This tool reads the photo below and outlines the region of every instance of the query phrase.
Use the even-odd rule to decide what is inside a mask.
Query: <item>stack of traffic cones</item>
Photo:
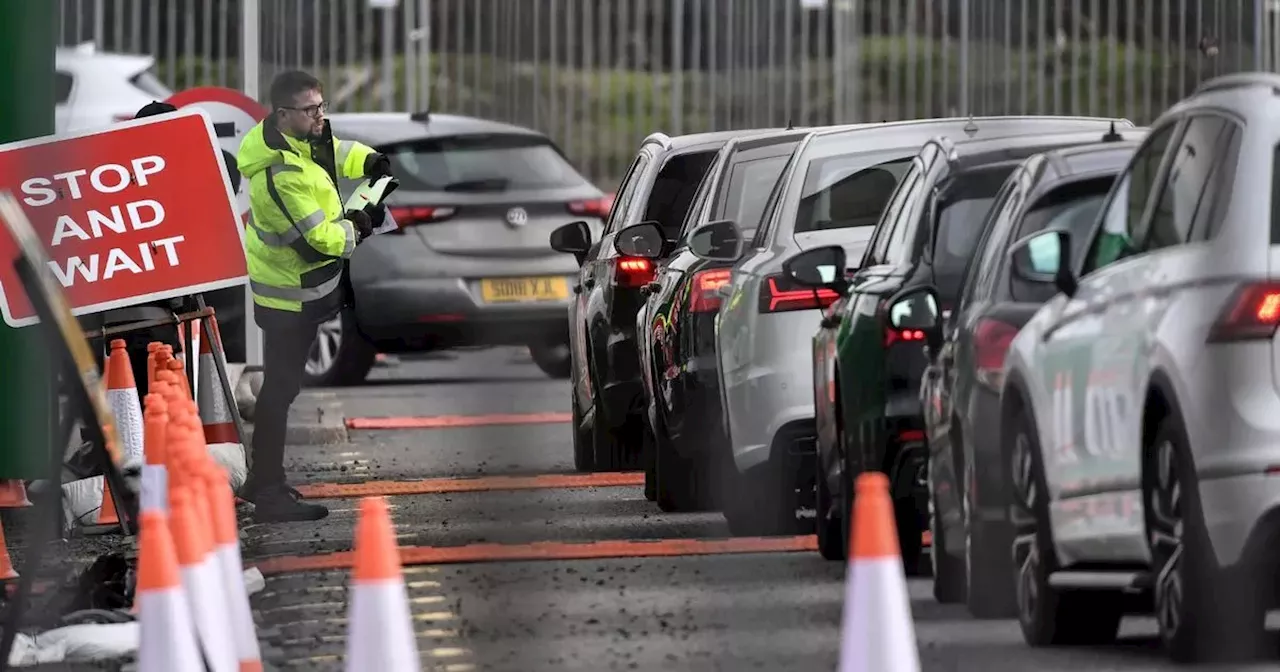
[[[345,668],[348,672],[363,672],[377,670],[416,672],[421,668],[395,534],[385,500],[379,497],[362,499],[355,535],[355,556],[350,594],[346,645]]]
[[[912,618],[887,477],[881,472],[868,472],[859,476],[856,483],[856,494],[851,518],[852,532],[846,581],[839,667],[840,672],[918,672],[920,668]]]
[[[233,501],[226,475],[209,456],[194,402],[181,385],[183,365],[175,360],[164,361],[161,348],[153,389],[147,398],[147,420],[158,423],[164,420],[164,444],[158,456],[149,454],[148,458],[164,464],[167,481],[167,507],[170,513],[170,531],[176,541],[182,583],[197,639],[212,672],[232,671],[249,672],[261,669],[260,656],[243,577]]]
[[[166,465],[167,453],[167,426],[169,421],[167,405],[162,395],[156,392],[156,381],[153,377],[147,386],[150,391],[145,400],[146,408],[144,415],[145,429],[145,463],[142,470],[141,495],[141,511],[153,510],[167,511],[168,478]]]

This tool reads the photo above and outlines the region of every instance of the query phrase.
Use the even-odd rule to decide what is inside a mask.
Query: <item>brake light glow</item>
[[[896,329],[888,326],[885,331],[885,346],[887,347],[899,342],[919,342],[923,343],[925,340],[925,331],[916,329]]]
[[[1208,342],[1225,342],[1251,340],[1265,340],[1273,338],[1280,323],[1280,282],[1258,282],[1244,285],[1236,291],[1226,305],[1209,334]]]
[[[634,289],[644,286],[655,279],[655,270],[651,260],[644,258],[621,257],[616,260],[615,269],[615,286],[622,288]]]
[[[978,382],[994,390],[998,390],[1002,384],[1005,358],[1012,341],[1019,331],[1017,327],[997,320],[983,318],[977,323],[974,334],[975,368]]]
[[[706,313],[715,312],[719,309],[721,298],[718,292],[719,288],[729,283],[731,275],[731,269],[710,269],[697,272],[693,277],[690,302],[690,311],[694,313]]]
[[[389,207],[388,211],[401,231],[407,227],[440,221],[452,216],[455,212],[455,208],[446,207],[413,206],[409,207],[402,206],[398,207]]]
[[[774,313],[825,308],[838,300],[839,294],[831,289],[801,286],[792,282],[784,275],[767,276],[761,287],[758,310],[762,313]]]
[[[571,202],[567,204],[568,210],[571,214],[603,218],[607,218],[611,209],[615,197],[612,193],[601,198],[583,201]]]

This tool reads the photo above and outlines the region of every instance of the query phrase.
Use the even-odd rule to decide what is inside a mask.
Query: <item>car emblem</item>
[[[506,214],[506,221],[512,228],[524,226],[528,220],[528,215],[526,209],[519,207],[515,207],[508,210]]]

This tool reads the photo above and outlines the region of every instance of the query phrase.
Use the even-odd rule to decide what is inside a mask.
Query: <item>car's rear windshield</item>
[[[787,154],[742,161],[732,167],[729,174],[727,187],[713,219],[733,219],[742,231],[744,237],[751,237],[758,227],[767,200],[789,158]]]
[[[877,225],[884,208],[902,176],[910,165],[913,155],[903,156],[901,152],[888,153],[840,155],[814,160],[808,165],[796,219],[794,233]]]
[[[437,191],[496,191],[559,188],[579,186],[585,183],[584,179],[550,140],[536,135],[508,134],[473,134],[426,139],[396,144],[382,149],[389,157],[402,189]]]
[[[981,236],[990,208],[1003,182],[1014,170],[1015,166],[1009,165],[978,170],[961,175],[946,190],[938,212],[935,229],[933,269],[936,276],[962,276]]]

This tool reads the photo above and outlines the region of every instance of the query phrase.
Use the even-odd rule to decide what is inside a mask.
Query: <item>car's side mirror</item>
[[[930,286],[917,286],[901,290],[887,300],[889,326],[906,341],[925,341],[932,352],[937,352],[942,343],[942,324],[943,320],[936,289]]]
[[[690,252],[696,256],[703,259],[721,261],[735,261],[741,257],[744,242],[740,231],[733,220],[716,220],[704,224],[695,229],[690,236],[689,247]]]
[[[614,248],[621,256],[651,259],[656,259],[661,257],[666,246],[666,239],[663,231],[659,223],[654,221],[647,221],[629,226],[619,231],[614,240]]]
[[[1065,230],[1050,230],[1032,234],[1014,243],[1010,249],[1011,268],[1015,276],[1026,282],[1041,284],[1054,284],[1060,292],[1073,297],[1078,287],[1078,283],[1073,272],[1070,256],[1071,244],[1071,233]]]
[[[842,295],[848,288],[848,277],[846,265],[846,254],[843,246],[833,245],[806,250],[783,262],[783,273],[791,281],[801,286],[817,289],[830,289]]]
[[[563,225],[552,231],[549,238],[551,248],[559,252],[573,254],[580,266],[584,263],[586,256],[592,245],[592,235],[588,222],[580,220]]]

